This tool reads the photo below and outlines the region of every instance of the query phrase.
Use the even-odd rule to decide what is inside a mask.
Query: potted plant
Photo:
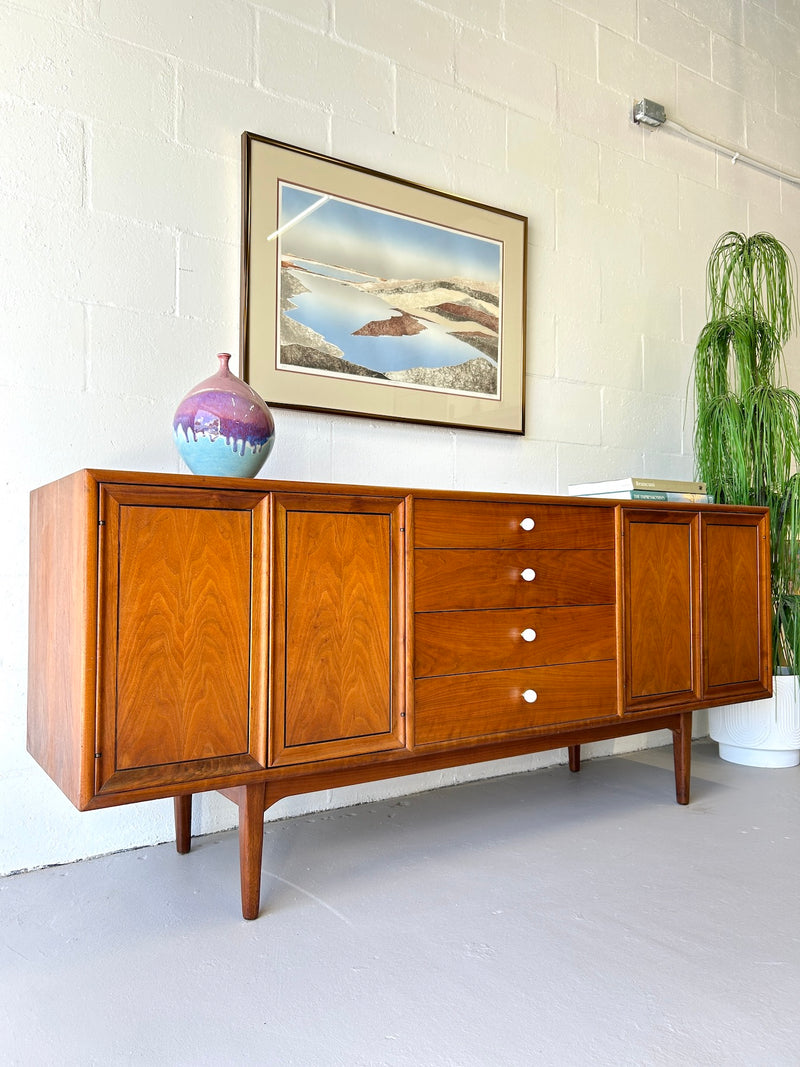
[[[754,766],[792,766],[800,762],[800,706],[797,677],[800,672],[800,398],[786,383],[782,349],[799,320],[795,292],[796,268],[792,254],[774,235],[727,232],[714,244],[707,266],[707,321],[698,338],[694,361],[696,416],[694,439],[696,469],[716,502],[765,506],[770,511],[773,669],[774,698],[709,711],[711,737],[719,742],[722,758]]]

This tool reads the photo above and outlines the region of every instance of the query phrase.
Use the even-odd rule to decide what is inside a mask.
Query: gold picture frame
[[[524,433],[526,248],[527,218],[430,189],[414,183],[246,132],[242,136],[243,176],[241,308],[241,365],[244,378],[271,405],[513,433]]]

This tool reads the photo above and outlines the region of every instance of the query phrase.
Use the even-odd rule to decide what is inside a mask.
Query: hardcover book
[[[573,484],[568,486],[569,495],[597,495],[632,491],[673,492],[706,495],[707,489],[704,482],[669,479],[659,479],[640,476],[633,476],[617,480]]]

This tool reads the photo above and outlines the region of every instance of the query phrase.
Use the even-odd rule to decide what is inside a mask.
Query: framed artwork
[[[243,227],[241,297],[241,362],[244,378],[272,405],[517,433],[524,430],[526,218],[246,132],[243,136]]]

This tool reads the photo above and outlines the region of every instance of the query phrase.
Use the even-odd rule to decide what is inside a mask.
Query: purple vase
[[[179,453],[190,470],[196,474],[232,477],[255,477],[269,455],[275,440],[274,421],[268,406],[254,390],[229,370],[230,353],[218,353],[219,369],[215,374],[196,385],[180,402],[173,418],[174,439]]]

